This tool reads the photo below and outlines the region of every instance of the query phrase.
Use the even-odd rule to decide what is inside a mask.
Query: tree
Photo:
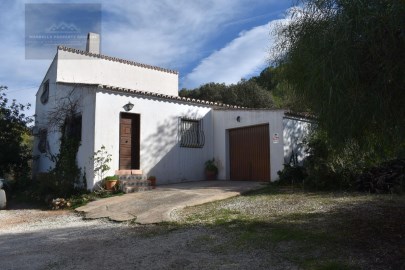
[[[277,69],[279,68],[270,66],[262,70],[259,76],[251,77],[253,78],[249,79],[254,81],[260,86],[264,89],[268,91],[272,91],[276,86],[278,83],[278,81],[276,77]]]
[[[273,101],[270,92],[261,87],[253,80],[242,80],[236,84],[227,85],[218,83],[209,83],[192,90],[182,89],[179,93],[180,96],[185,97],[210,101],[251,108],[271,108],[273,105]]]
[[[261,71],[258,77],[257,75],[248,80],[256,83],[262,88],[267,91],[270,92],[272,100],[273,106],[271,106],[275,108],[286,109],[294,109],[294,104],[292,103],[290,86],[282,76],[283,72],[283,67],[284,66],[280,65],[275,67],[271,66],[267,67]]]
[[[74,194],[77,194],[85,190],[87,186],[85,175],[82,174],[82,169],[77,164],[77,153],[81,144],[81,135],[82,117],[79,108],[79,97],[75,95],[76,86],[64,97],[59,99],[55,107],[48,111],[48,121],[47,125],[51,131],[55,131],[60,133],[60,142],[59,149],[57,154],[51,153],[50,149],[46,149],[47,156],[54,163],[54,167],[50,169],[47,175],[42,174],[39,183],[41,196],[45,196],[49,195],[56,196],[68,197]]]
[[[32,122],[32,119],[24,114],[24,110],[29,109],[30,105],[29,104],[25,105],[17,103],[16,100],[12,100],[11,104],[3,91],[8,89],[4,86],[0,86],[0,167],[0,176],[4,176],[6,174],[12,174],[14,178],[20,180],[20,178],[29,176],[30,170],[28,164],[31,158],[31,149],[27,143],[27,137],[29,133],[29,129],[27,125]]]
[[[283,77],[288,83],[293,94],[296,108],[310,112],[318,117],[320,129],[326,131],[329,140],[337,147],[355,141],[363,149],[373,149],[384,160],[404,153],[405,145],[405,28],[405,2],[401,0],[372,0],[364,1],[342,0],[301,0],[303,5],[295,10],[290,24],[280,29],[279,36],[278,50],[285,52],[279,60],[279,64],[283,67]]]
[[[222,94],[225,89],[227,89],[227,86],[223,83],[216,83],[212,82],[202,85],[195,89],[190,90],[183,88],[179,93],[180,96],[185,97],[196,99],[211,101],[223,103],[223,99]]]
[[[224,97],[225,103],[232,104],[248,108],[273,108],[273,100],[271,94],[252,80],[247,81],[243,81],[243,80],[235,85],[231,85],[228,90],[224,93],[225,99]]]

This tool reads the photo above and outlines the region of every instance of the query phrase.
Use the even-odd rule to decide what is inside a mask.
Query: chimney
[[[90,53],[96,54],[100,54],[100,35],[98,34],[89,32],[87,36],[86,51]]]

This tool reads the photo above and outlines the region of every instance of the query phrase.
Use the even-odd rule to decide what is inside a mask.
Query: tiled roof
[[[286,111],[285,114],[286,117],[294,118],[299,119],[304,119],[312,121],[315,121],[317,119],[314,115],[307,112],[302,112]]]
[[[138,63],[136,62],[118,58],[114,57],[106,56],[106,55],[90,53],[86,51],[81,50],[59,45],[57,50],[61,50],[74,53],[98,58],[121,63],[140,67],[164,72],[168,73],[177,74],[178,74],[178,71],[172,70],[150,65]]]
[[[215,102],[202,100],[183,97],[156,93],[152,92],[123,88],[111,86],[103,85],[98,85],[99,88],[101,88],[114,91],[131,93],[139,95],[155,97],[171,100],[176,100],[184,102],[198,104],[211,106],[215,107],[234,108],[244,108],[239,106],[226,104]]]
[[[152,92],[132,89],[112,86],[97,84],[74,83],[58,82],[59,84],[76,85],[89,86],[96,87],[111,91],[129,93],[138,95],[158,98],[163,99],[183,102],[202,105],[209,106],[217,108],[232,109],[244,109],[244,107],[233,105],[226,104],[215,102],[202,100],[183,97],[156,93]]]

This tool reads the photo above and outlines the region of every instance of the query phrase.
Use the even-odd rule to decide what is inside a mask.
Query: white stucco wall
[[[58,97],[56,82],[56,78],[57,58],[55,57],[48,70],[36,94],[35,115],[35,123],[34,123],[36,130],[42,129],[44,128],[48,129],[47,125],[48,117],[48,112],[53,109],[56,105]],[[41,172],[45,172],[49,170],[53,165],[51,161],[44,153],[40,153],[39,148],[38,150],[39,136],[34,136],[33,151],[34,160],[33,165],[33,173]],[[58,149],[56,146],[58,143],[59,134],[56,134],[48,131],[48,144],[50,149],[53,153],[57,153]],[[41,103],[40,98],[43,92],[44,88],[44,82],[49,80],[49,98],[47,103],[43,104]]]
[[[308,155],[305,152],[305,146],[303,145],[303,141],[309,133],[311,126],[311,122],[307,120],[303,119],[287,117],[283,117],[283,124],[284,154],[284,163],[289,164],[293,151],[297,155],[298,163],[302,164],[303,159]]]
[[[49,111],[54,111],[62,106],[69,95],[72,102],[78,102],[77,113],[82,114],[82,140],[78,151],[77,158],[78,166],[82,169],[82,173],[86,173],[86,175],[93,175],[93,167],[89,159],[92,155],[94,151],[94,123],[95,101],[95,90],[83,86],[63,85],[55,82],[55,70],[52,65],[50,70],[43,81],[50,80],[49,97],[47,104],[42,104],[40,100],[40,96],[42,92],[42,88],[38,91],[36,103],[36,121],[35,126],[39,128],[46,128],[48,131],[47,141],[48,149],[47,153],[40,153],[38,148],[39,138],[35,136],[33,154],[38,157],[34,162],[33,173],[46,172],[55,166],[49,157],[49,153],[55,155],[59,153],[60,141],[61,133],[48,125],[49,115]],[[92,182],[87,184],[92,187]]]
[[[99,89],[96,96],[95,141],[95,151],[99,150],[103,144],[112,156],[111,170],[107,173],[112,176],[119,167],[119,129],[120,113],[124,111],[123,106],[130,101],[135,107],[128,113],[140,114],[140,138],[141,142],[140,157],[140,167],[145,175],[156,175],[158,184],[186,181],[204,180],[204,162],[213,157],[213,146],[212,117],[211,108],[206,106],[198,106],[191,104],[175,102],[168,100],[138,96]],[[203,148],[185,148],[179,147],[178,128],[178,122],[181,117],[198,119],[203,117],[205,144]]]
[[[213,110],[214,124],[214,158],[220,163],[218,179],[229,179],[230,171],[228,161],[227,163],[229,153],[228,146],[228,134],[227,130],[234,128],[244,127],[262,124],[269,124],[270,156],[270,173],[271,181],[274,181],[278,179],[277,171],[282,170],[283,168],[283,122],[282,122],[284,111],[280,110]],[[272,137],[276,132],[279,136],[279,141],[273,144]],[[240,123],[235,119],[240,115]]]
[[[152,92],[169,95],[178,96],[178,74],[128,64],[71,52],[59,49],[57,53],[58,60],[57,79],[58,82],[93,84],[100,84],[118,87]]]

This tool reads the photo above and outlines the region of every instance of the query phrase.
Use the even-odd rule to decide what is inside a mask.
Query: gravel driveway
[[[137,225],[125,223],[116,223],[104,220],[85,220],[77,214],[67,211],[15,210],[2,210],[0,214],[0,253],[2,257],[0,269],[168,269],[268,269],[269,265],[275,265],[274,269],[296,269],[295,267],[284,263],[274,256],[263,251],[246,252],[229,252],[220,246],[222,242],[226,241],[224,234],[208,227],[185,227],[181,228],[162,225]],[[213,249],[214,245],[219,248]]]

